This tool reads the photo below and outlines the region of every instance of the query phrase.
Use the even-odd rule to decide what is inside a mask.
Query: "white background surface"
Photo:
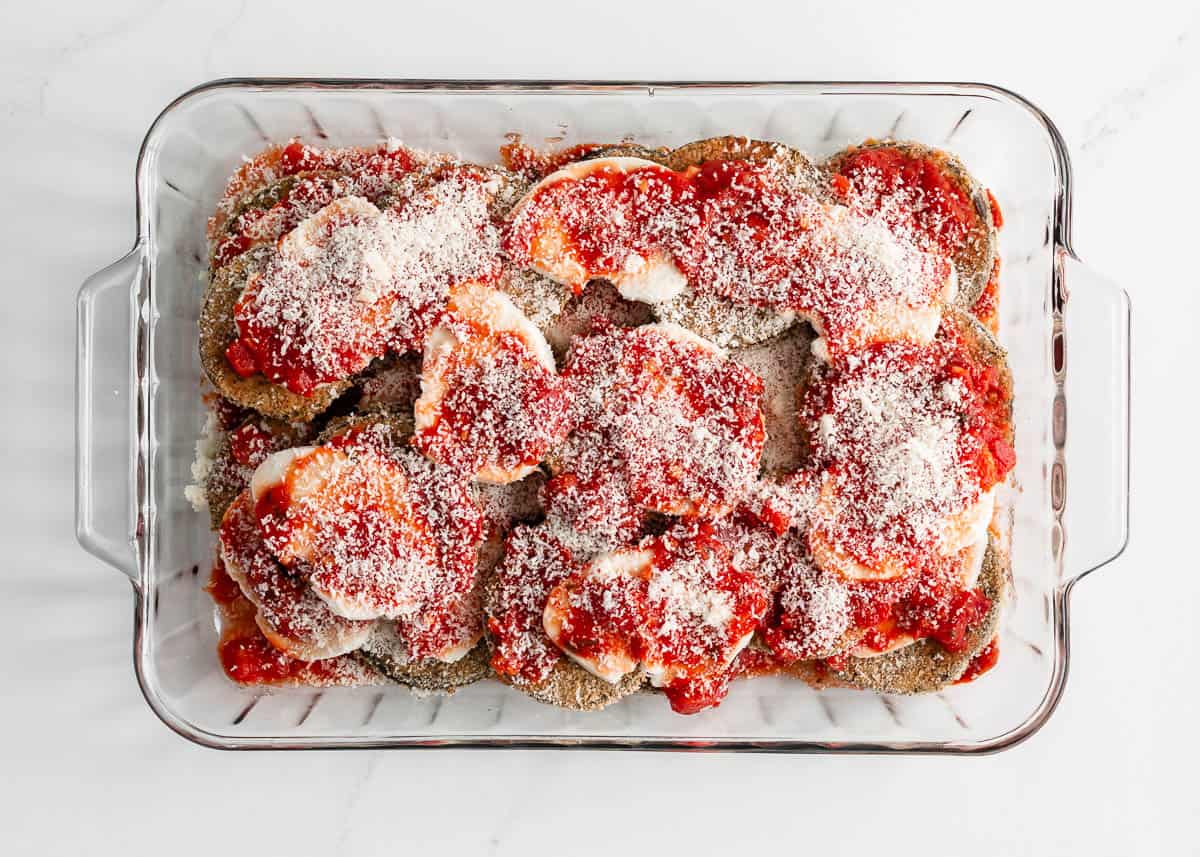
[[[42,2],[0,8],[0,251],[5,263],[0,392],[8,438],[1,446],[0,540],[7,552],[0,601],[0,630],[6,638],[0,733],[0,854],[202,854],[220,850],[264,854],[455,854],[821,853],[1111,855],[1200,853],[1195,649],[1200,576],[1195,547],[1196,381],[1198,134],[1200,127],[1200,19],[1193,3],[1142,2],[1109,16],[1098,3],[924,3],[782,4],[775,12],[751,3],[588,4],[438,3]],[[999,756],[974,759],[683,755],[576,752],[408,752],[229,754],[192,747],[160,725],[139,696],[131,666],[132,597],[126,580],[77,548],[72,528],[73,297],[83,277],[126,252],[133,240],[133,172],[139,140],[158,111],[182,90],[212,77],[255,74],[446,77],[979,80],[1010,86],[1044,108],[1063,130],[1076,166],[1075,247],[1084,260],[1124,285],[1132,296],[1135,323],[1133,525],[1129,551],[1076,588],[1072,614],[1072,673],[1065,698],[1049,724],[1028,742]]]

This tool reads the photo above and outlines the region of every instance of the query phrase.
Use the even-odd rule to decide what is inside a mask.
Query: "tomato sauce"
[[[605,485],[615,478],[633,506],[670,514],[705,516],[729,509],[756,476],[766,433],[760,408],[762,381],[754,373],[688,341],[676,342],[659,330],[650,327],[634,329],[608,328],[575,342],[563,376],[572,389],[574,439],[560,453],[560,471],[579,474],[578,488],[600,479]],[[703,434],[693,430],[698,423],[704,426]],[[600,476],[607,469],[616,476]]]
[[[846,194],[851,205],[882,216],[892,228],[948,255],[953,255],[967,244],[971,231],[978,223],[978,215],[970,198],[934,158],[909,155],[896,148],[861,148],[838,162],[838,173],[850,181]]]
[[[510,135],[510,142],[500,147],[501,160],[508,169],[535,181],[544,177],[571,163],[582,159],[593,152],[607,147],[603,144],[591,143],[578,144],[553,152],[542,152],[522,142],[518,135]]]
[[[243,597],[240,589],[235,581],[228,574],[219,555],[214,563],[206,590],[217,605],[228,608],[233,606]]]
[[[987,645],[976,654],[961,677],[957,680],[955,684],[965,684],[973,681],[992,669],[998,664],[1000,654],[998,637],[991,640]]]
[[[370,302],[359,301],[351,294],[354,285],[343,282],[335,265],[325,269],[308,258],[292,259],[282,253],[272,258],[262,272],[251,275],[233,313],[239,336],[227,349],[226,358],[237,373],[245,377],[259,373],[299,395],[310,397],[318,386],[345,378],[364,368],[370,360],[388,353],[391,310],[399,298],[395,293],[383,293]],[[292,290],[287,299],[309,301],[312,306],[302,308],[321,321],[321,328],[314,330],[306,315],[289,316],[293,309],[263,311],[263,295],[275,288]],[[346,211],[333,214],[315,238],[328,243],[341,228],[362,227],[370,222],[369,215]]]
[[[567,384],[553,369],[543,365],[520,335],[507,331],[495,332],[478,325],[458,321],[453,324],[461,346],[432,366],[448,387],[430,424],[421,428],[413,438],[413,445],[428,457],[470,476],[488,467],[509,473],[538,464],[568,430],[569,394]]]
[[[638,539],[647,516],[630,498],[627,479],[614,467],[605,467],[599,456],[585,454],[572,460],[568,471],[553,476],[542,489],[541,500],[548,516],[577,533],[598,541],[608,548],[629,545]]]
[[[276,448],[277,442],[272,434],[254,422],[249,422],[232,431],[229,437],[231,456],[238,464],[248,468],[256,468]]]
[[[1004,218],[999,203],[991,190],[987,188],[986,193],[994,227],[998,229],[1002,228],[1004,224]]]
[[[261,494],[254,509],[265,544],[286,567],[302,561],[311,568],[310,583],[325,598],[348,601],[357,613],[395,617],[419,612],[430,625],[454,619],[434,616],[439,611],[456,609],[460,598],[473,587],[476,577],[476,553],[483,536],[483,518],[460,477],[437,468],[395,443],[386,424],[354,427],[337,435],[326,444],[290,462],[285,479]],[[301,498],[293,496],[294,484],[309,485]]]
[[[715,293],[736,302],[787,308],[804,301],[791,274],[804,250],[804,238],[824,220],[824,208],[809,196],[784,185],[763,166],[745,161],[711,161],[700,166],[689,178],[695,192],[689,200],[695,209],[679,219],[692,225],[674,247],[677,262],[694,289]]]
[[[592,278],[605,277],[618,281],[652,259],[670,259],[695,291],[714,294],[733,302],[816,316],[835,354],[873,335],[863,315],[876,305],[927,306],[939,299],[951,272],[948,261],[903,245],[884,249],[865,218],[823,204],[764,164],[745,161],[713,161],[679,172],[653,165],[626,170],[600,163],[588,175],[562,177],[533,193],[514,215],[505,240],[505,250],[517,264],[537,267],[579,291]]]
[[[678,713],[691,713],[717,704],[726,694],[734,660],[757,625],[768,604],[767,592],[755,575],[737,568],[730,550],[710,524],[695,524],[643,542],[637,564],[620,573],[595,573],[591,566],[562,583],[555,603],[565,610],[557,643],[583,659],[602,664],[643,662]]]

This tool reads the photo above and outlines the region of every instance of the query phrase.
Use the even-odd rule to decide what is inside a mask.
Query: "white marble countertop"
[[[0,789],[0,852],[7,854],[205,853],[232,846],[248,853],[401,854],[418,844],[454,854],[750,853],[757,850],[862,853],[875,846],[893,853],[1146,855],[1195,852],[1196,788],[1196,608],[1200,595],[1188,480],[1200,475],[1190,448],[1200,412],[1191,375],[1200,302],[1191,251],[1200,174],[1185,160],[1200,131],[1200,23],[1193,3],[1149,0],[1110,15],[1093,3],[1010,2],[975,15],[962,3],[925,3],[916,14],[901,3],[785,4],[769,15],[747,2],[596,6],[586,15],[567,4],[377,3],[136,2],[11,4],[0,15],[0,104],[5,143],[0,161],[0,248],[8,265],[0,400],[8,403],[0,529],[8,554],[0,613],[8,637]],[[1011,751],[987,758],[814,757],[535,752],[218,753],[188,744],[161,725],[140,698],[130,663],[131,597],[127,580],[77,548],[72,529],[73,297],[83,277],[123,254],[133,240],[133,171],[139,140],[158,111],[182,90],[210,78],[251,74],[446,77],[977,80],[1007,85],[1046,109],[1068,140],[1076,171],[1074,246],[1083,259],[1128,288],[1135,319],[1133,532],[1125,555],[1078,586],[1072,602],[1072,674],[1059,710],[1039,734]]]

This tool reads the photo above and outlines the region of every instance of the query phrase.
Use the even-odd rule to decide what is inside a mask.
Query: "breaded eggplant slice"
[[[1011,419],[1012,379],[1005,350],[982,324],[967,311],[954,307],[948,307],[942,323],[952,325],[962,340],[967,351],[974,360],[995,370],[998,376],[1000,385],[1009,403],[1008,436],[1006,440],[1013,442]],[[809,386],[819,384],[830,368],[816,360],[810,360],[801,374],[802,380],[798,400],[802,401]],[[869,627],[851,627],[842,636],[822,657],[829,657],[852,649],[870,629]],[[811,457],[812,445],[806,420],[800,419],[798,436],[799,458],[804,461]],[[815,680],[811,665],[797,664],[796,670]],[[989,553],[995,547],[989,538]],[[1007,563],[1007,556],[1002,560]]]
[[[537,684],[515,682],[506,676],[496,676],[502,681],[541,703],[577,711],[599,711],[630,695],[646,688],[646,676],[640,667],[622,678],[618,683],[612,684],[597,677],[564,656],[556,663],[547,679]]]
[[[965,672],[973,659],[996,636],[1003,607],[1009,593],[1010,558],[998,549],[990,536],[977,585],[992,603],[983,619],[968,630],[966,646],[958,652],[951,652],[934,639],[923,639],[887,653],[871,657],[849,657],[844,667],[819,669],[814,662],[806,661],[789,668],[791,673],[816,686],[841,686],[894,694],[914,694],[936,692],[957,681]]]
[[[799,397],[810,365],[817,359],[811,355],[812,334],[806,325],[795,325],[782,335],[763,343],[734,352],[731,359],[755,372],[763,381],[762,411],[767,435],[761,461],[762,473],[783,473],[802,467],[804,446],[800,430],[800,422],[796,417]]]
[[[255,248],[275,244],[279,236],[277,232],[281,224],[276,222],[277,229],[257,236],[256,240],[242,246],[239,242],[239,228],[248,228],[242,222],[243,215],[256,212],[268,212],[286,198],[299,182],[308,182],[335,187],[339,179],[345,179],[344,174],[330,170],[297,173],[280,178],[268,184],[248,190],[235,204],[229,218],[224,224],[222,232],[213,239],[210,248],[210,268],[214,269],[228,264]],[[229,255],[224,252],[228,242],[236,253]],[[262,225],[258,224],[255,228],[262,230]]]
[[[388,426],[392,437],[396,443],[406,440],[413,433],[413,417],[411,413],[381,406],[379,409],[350,414],[331,419],[317,437],[315,443],[319,445],[325,445],[332,439],[352,428],[369,426],[382,423]]]
[[[764,342],[786,332],[796,322],[794,314],[769,308],[735,303],[716,295],[699,293],[688,289],[672,300],[654,305],[655,316],[660,320],[676,323],[725,348],[741,348]],[[828,193],[822,173],[805,153],[782,144],[732,136],[724,136],[695,141],[678,148],[666,156],[665,163],[669,168],[680,171],[714,160],[738,160],[772,165],[794,182],[799,190],[824,199]]]
[[[306,422],[326,410],[334,400],[353,385],[353,379],[348,378],[318,387],[311,397],[301,396],[259,374],[243,377],[235,371],[226,358],[226,350],[238,335],[234,316],[235,308],[250,275],[262,267],[271,251],[270,247],[261,247],[240,256],[214,273],[206,294],[199,322],[199,351],[201,363],[210,381],[221,395],[238,405],[281,420]]]
[[[948,181],[965,195],[975,216],[964,242],[952,257],[958,280],[958,292],[954,303],[968,310],[974,306],[993,275],[995,263],[998,256],[998,233],[993,217],[991,202],[986,189],[953,154],[912,141],[870,140],[861,145],[851,146],[828,159],[824,167],[832,174],[843,174],[851,164],[856,154],[866,151],[893,150],[912,160],[926,160],[933,164]]]
[[[414,353],[401,356],[391,355],[374,361],[358,382],[359,397],[353,409],[360,412],[396,411],[411,414],[415,402],[420,394],[420,380],[421,358],[419,354]]]
[[[420,691],[444,691],[474,683],[488,676],[490,672],[488,648],[482,640],[464,656],[451,663],[430,658],[415,660],[409,659],[404,652],[405,644],[397,634],[393,622],[383,621],[378,623],[366,643],[354,653],[356,658],[390,680]]]
[[[529,179],[515,172],[501,167],[476,165],[461,161],[451,161],[453,165],[468,166],[486,173],[497,182],[497,187],[489,208],[489,215],[498,222],[504,219],[512,209],[525,195],[533,185]]]
[[[797,323],[794,314],[747,304],[737,304],[715,294],[698,292],[688,289],[669,301],[651,305],[657,320],[677,324],[725,349],[739,349],[761,344],[783,335]]]
[[[652,148],[633,143],[622,143],[618,144],[606,145],[586,153],[577,160],[581,161],[617,157],[631,157],[645,160],[667,166],[670,153],[665,147],[657,148]]]
[[[555,323],[573,296],[571,288],[531,269],[520,269],[510,266],[506,266],[496,287],[508,296],[525,317],[545,335]]]
[[[799,188],[824,200],[828,192],[826,177],[806,153],[777,142],[761,141],[739,136],[722,136],[694,141],[677,148],[667,155],[664,162],[671,169],[681,171],[691,167],[697,167],[708,161],[725,160],[747,161],[775,166],[785,175],[794,180]]]
[[[286,422],[266,417],[251,415],[231,432],[223,433],[218,441],[212,464],[204,483],[205,497],[210,515],[211,525],[214,530],[218,529],[228,507],[239,494],[248,487],[257,463],[245,464],[235,459],[232,453],[232,436],[238,432],[258,430],[265,436],[262,446],[262,456],[290,447],[302,445],[312,436],[308,424]]]
[[[576,337],[589,335],[596,323],[606,322],[618,327],[636,327],[653,321],[653,315],[648,305],[623,298],[615,287],[606,280],[593,280],[583,292],[570,298],[544,332],[558,362],[561,367],[572,342]]]

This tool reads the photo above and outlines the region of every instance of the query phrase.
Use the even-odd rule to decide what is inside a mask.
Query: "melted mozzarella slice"
[[[285,449],[269,455],[253,473],[250,483],[250,487],[254,501],[258,501],[273,488],[283,484],[291,464],[295,461],[316,450],[316,446],[303,446]]]
[[[606,205],[598,189],[595,200],[575,199],[563,203],[589,208],[589,215],[603,222],[601,228],[611,233],[613,254],[621,259],[613,268],[594,269],[579,251],[576,238],[565,223],[569,214],[544,203],[546,191],[564,182],[575,182],[606,173],[628,174],[640,169],[665,170],[662,166],[651,161],[632,157],[610,157],[577,162],[566,166],[543,179],[534,186],[514,211],[513,222],[526,236],[531,268],[578,291],[590,280],[602,277],[612,282],[626,299],[654,303],[668,301],[682,293],[687,286],[687,280],[666,251],[658,250],[643,254],[621,243],[629,217],[636,217],[636,212],[628,211],[621,205]]]
[[[657,331],[671,341],[686,345],[694,346],[718,358],[725,359],[728,355],[727,351],[709,340],[678,324],[670,322],[657,322],[643,326],[647,329]]]
[[[960,563],[962,586],[967,589],[973,588],[978,580],[988,543],[986,533],[980,540],[963,548],[960,552]],[[918,638],[910,634],[891,632],[888,643],[882,650],[864,644],[860,644],[851,649],[849,655],[858,658],[870,658],[896,651],[917,642]]]
[[[849,580],[883,580],[901,578],[909,572],[905,563],[898,557],[882,556],[867,565],[840,547],[819,524],[809,531],[809,545],[815,564],[824,571],[836,573]],[[978,500],[945,521],[938,550],[944,556],[949,556],[972,549],[981,542],[986,546],[988,528],[994,514],[996,488],[980,495]],[[814,517],[833,514],[832,481],[827,481],[823,484]]]
[[[638,659],[627,646],[616,640],[607,640],[603,650],[592,654],[583,654],[565,643],[566,631],[573,605],[572,599],[578,597],[567,587],[560,585],[551,590],[543,615],[543,627],[552,642],[573,660],[590,673],[607,682],[615,684],[638,667]],[[602,554],[589,563],[586,573],[589,583],[603,587],[621,578],[644,579],[649,576],[653,562],[653,553],[648,550],[629,550]],[[618,599],[610,591],[601,595],[601,606],[608,610],[622,609]]]
[[[636,253],[629,253],[622,271],[609,277],[623,297],[628,300],[649,303],[662,303],[672,300],[684,292],[688,285],[686,277],[678,268],[668,253],[659,251],[644,256]]]
[[[556,402],[562,391],[553,354],[544,336],[503,292],[472,281],[454,288],[447,310],[447,321],[434,330],[425,344],[421,375],[421,394],[415,404],[415,445],[430,458],[454,466],[469,467],[473,479],[492,484],[507,484],[521,479],[535,470],[550,446],[566,432]],[[448,399],[467,384],[484,388],[475,392],[487,400],[474,413],[448,407]]]
[[[982,541],[986,546],[988,527],[994,517],[998,485],[979,496],[978,500],[947,520],[940,549],[943,556],[949,556],[976,545]]]
[[[352,537],[336,536],[336,531],[355,519],[359,508],[375,507],[389,519],[390,528],[407,531],[403,541],[411,545],[415,565],[432,563],[432,551],[427,550],[429,541],[406,494],[407,477],[399,467],[373,473],[364,480],[348,453],[328,447],[305,447],[281,451],[270,456],[257,468],[250,484],[255,501],[276,487],[284,487],[292,521],[285,541],[272,543],[272,550],[286,566],[300,562],[331,567],[361,565],[364,574],[387,562],[383,551],[376,557],[356,544],[342,556]],[[326,589],[314,580],[314,590],[338,615],[356,620],[403,615],[419,608],[420,598],[403,594],[391,607],[382,610],[367,593],[354,594]]]
[[[902,245],[882,223],[852,215],[842,206],[831,207],[828,229],[813,234],[819,250],[829,249],[831,255],[816,270],[830,276],[830,282],[850,285],[867,297],[865,305],[855,306],[849,316],[840,310],[847,297],[856,304],[859,298],[818,289],[812,297],[813,307],[800,309],[798,315],[813,326],[818,335],[812,346],[812,354],[824,362],[829,362],[831,347],[825,317],[837,317],[839,330],[835,351],[843,353],[877,343],[897,341],[925,345],[934,339],[942,317],[942,307],[952,301],[957,293],[957,277],[954,266],[914,247]],[[940,284],[931,280],[944,271]]]
[[[550,593],[542,623],[550,639],[588,671],[609,682],[617,682],[641,663],[653,686],[671,688],[680,680],[721,675],[751,640],[767,603],[766,593],[755,576],[738,568],[728,547],[702,528],[682,533],[675,531],[645,542],[638,548],[627,548],[599,555],[577,576],[558,585]]]
[[[254,502],[251,494],[245,491],[228,508],[221,525],[219,542],[222,560],[226,571],[255,608],[255,622],[272,646],[290,656],[309,661],[331,658],[359,649],[370,635],[375,623],[349,620],[335,614],[311,589],[303,577],[283,568],[264,544],[254,513]]]
[[[820,521],[833,519],[837,514],[836,491],[833,480],[825,479],[822,484],[812,516],[813,522],[808,532],[809,548],[815,565],[825,572],[839,575],[848,580],[884,580],[900,578],[909,573],[906,564],[898,557],[880,555],[869,565],[864,563],[840,546]]]
[[[422,459],[416,452],[395,444],[387,424],[375,424],[346,431],[327,446],[274,454],[261,465],[252,480],[254,497],[270,501],[256,510],[268,548],[285,567],[308,566],[311,589],[338,615],[348,619],[399,618],[445,610],[474,584],[478,543],[482,535],[482,517],[459,477]]]

